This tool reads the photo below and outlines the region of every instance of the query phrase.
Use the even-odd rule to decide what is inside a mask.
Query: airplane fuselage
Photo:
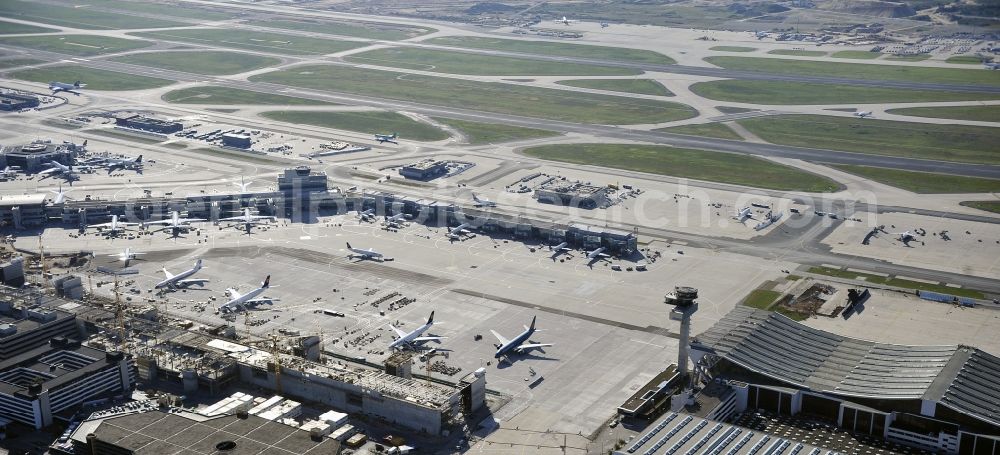
[[[528,341],[535,331],[535,329],[529,328],[511,340],[504,344],[499,346],[494,357],[498,359],[506,356],[518,349],[523,344]]]

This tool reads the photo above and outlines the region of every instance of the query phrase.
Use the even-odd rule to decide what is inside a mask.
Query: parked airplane
[[[245,294],[241,294],[232,287],[226,290],[231,300],[220,306],[219,311],[225,313],[233,312],[247,309],[248,305],[255,305],[261,303],[278,301],[278,299],[262,298],[258,299],[256,297],[266,291],[271,286],[269,285],[270,275],[268,275],[258,288],[252,290]]]
[[[391,324],[388,326],[397,333],[398,338],[388,346],[391,349],[398,348],[402,349],[407,348],[414,349],[418,348],[424,343],[430,341],[439,341],[446,337],[434,336],[422,336],[424,332],[430,329],[434,324],[434,312],[432,311],[429,318],[425,324],[420,326],[408,333],[402,331]]]
[[[158,229],[159,231],[171,229],[175,232],[179,230],[191,229],[190,223],[197,222],[206,221],[205,219],[195,218],[181,218],[178,211],[171,211],[171,218],[166,220],[148,221],[143,223],[143,227],[156,224],[164,225],[163,227]]]
[[[395,227],[401,226],[405,220],[409,219],[407,215],[403,213],[399,213],[390,217],[386,216],[384,221],[385,225]]]
[[[76,167],[64,165],[55,161],[50,161],[49,163],[50,167],[39,172],[39,174],[44,176],[56,175],[60,176],[69,181],[79,179],[79,175],[78,172],[93,171],[93,166],[78,166]]]
[[[0,178],[5,180],[10,179],[16,177],[20,167],[14,166],[7,166],[2,170],[0,170]]]
[[[476,207],[496,207],[497,203],[485,198],[479,198],[475,193],[471,193]]]
[[[1000,63],[994,63],[984,62],[984,67],[987,69],[992,70],[996,70],[1000,69]]]
[[[355,254],[362,259],[368,259],[377,261],[381,262],[383,259],[383,254],[378,252],[371,248],[367,249],[363,249],[351,247],[350,243],[347,241],[347,249],[353,253],[355,253],[348,256],[349,259],[355,257]]]
[[[258,224],[276,220],[276,218],[272,216],[252,215],[250,208],[244,208],[244,211],[242,215],[233,217],[221,218],[218,221],[233,221],[238,222],[235,224],[243,224],[247,234],[250,235],[252,227]]]
[[[375,213],[375,209],[369,209],[364,211],[358,210],[358,218],[362,220],[363,221],[372,221],[374,218]]]
[[[72,190],[63,191],[60,184],[58,191],[54,190],[49,191],[55,194],[52,204],[56,205],[64,203],[67,198],[66,194]]]
[[[79,80],[71,84],[53,81],[49,83],[49,88],[52,92],[53,95],[59,92],[63,91],[74,94],[79,95],[79,93],[75,91],[86,87],[86,84],[82,84]]]
[[[191,284],[202,284],[209,281],[208,279],[186,279],[193,275],[203,268],[201,259],[197,259],[193,268],[180,273],[174,276],[163,267],[163,271],[166,277],[163,281],[161,281],[154,286],[155,289],[184,287]]]
[[[521,353],[529,351],[533,349],[551,346],[553,344],[545,343],[531,343],[530,338],[537,330],[535,329],[536,317],[533,316],[530,327],[526,326],[525,331],[509,341],[492,329],[491,333],[498,339],[499,343],[494,345],[497,349],[495,356],[496,359],[507,358],[512,353]]]
[[[135,158],[125,158],[117,159],[115,158],[103,160],[102,164],[107,167],[109,175],[113,171],[126,169],[135,170],[140,173],[143,165],[142,162],[143,155],[140,155]]]
[[[753,208],[749,207],[744,207],[746,208],[741,209],[735,214],[733,218],[737,220],[739,223],[743,223],[748,219],[752,219],[753,217],[751,212]]]
[[[398,137],[397,133],[393,132],[392,134],[381,134],[377,133],[374,135],[376,140],[381,144],[382,143],[388,142],[392,143],[397,144],[396,140]]]
[[[611,25],[607,22],[601,22],[600,25],[603,28],[607,28]]]
[[[898,233],[893,234],[897,236],[897,240],[904,244],[905,246],[910,247],[909,243],[916,239],[915,235],[909,231]]]
[[[240,188],[240,192],[243,193],[247,193],[248,191],[249,185],[253,183],[253,181],[245,181],[243,177],[241,175],[241,182],[239,183],[234,182],[233,184],[238,187]]]
[[[557,19],[555,22],[563,23],[563,24],[568,26],[572,23],[575,23],[580,21],[578,20],[569,20],[564,15],[561,19]]]
[[[855,116],[861,118],[865,118],[870,117],[874,114],[870,111],[861,111],[854,113]]]
[[[110,222],[106,223],[90,225],[88,227],[96,228],[109,235],[113,235],[122,231],[126,231],[128,226],[138,226],[140,223],[132,223],[119,221],[118,215],[112,215]]]
[[[470,223],[463,223],[458,226],[454,228],[448,230],[447,236],[451,239],[460,239],[463,235],[468,234],[471,232],[466,228],[470,227]]]
[[[568,246],[568,242],[562,242],[557,245],[549,247],[550,251],[554,251],[551,257],[554,261],[554,259],[563,253],[572,250]]]
[[[611,256],[602,252],[606,250],[606,247],[600,247],[588,253],[586,257],[589,259],[595,260]]]
[[[144,255],[146,253],[134,252],[130,247],[126,247],[121,253],[108,255],[108,257],[117,257],[121,261],[125,262],[125,267],[128,267],[130,261],[140,255]]]

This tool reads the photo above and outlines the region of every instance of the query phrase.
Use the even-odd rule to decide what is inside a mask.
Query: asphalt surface
[[[3,51],[25,51],[37,58],[141,76],[163,78],[183,82],[197,82],[269,94],[277,93],[310,99],[342,104],[368,106],[392,110],[404,110],[426,115],[490,123],[498,123],[570,133],[597,135],[603,138],[630,140],[688,148],[839,164],[875,166],[915,171],[944,173],[971,177],[1000,178],[1000,166],[949,162],[875,155],[820,149],[754,143],[640,130],[608,125],[584,124],[426,104],[339,92],[334,89],[321,91],[265,82],[251,82],[177,71],[153,68],[92,58],[81,58],[59,53],[9,46],[0,46]]]

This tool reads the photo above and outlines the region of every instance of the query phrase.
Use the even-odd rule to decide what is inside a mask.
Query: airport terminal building
[[[889,441],[938,453],[957,454],[1000,454],[1000,390],[996,386],[1000,373],[1000,358],[976,348],[962,345],[928,346],[893,345],[849,338],[805,326],[777,313],[739,306],[691,342],[691,356],[696,372],[706,380],[730,384],[732,392],[721,400],[719,408],[728,406],[730,415],[735,411],[760,409],[781,415],[800,416],[830,422],[848,431],[880,437]]]

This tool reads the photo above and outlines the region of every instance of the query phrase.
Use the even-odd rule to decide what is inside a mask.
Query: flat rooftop
[[[35,382],[42,381],[42,389],[54,389],[74,381],[106,366],[107,352],[75,343],[65,345],[57,347],[50,345],[45,345],[0,362],[0,392],[9,395],[21,394],[26,395],[29,388]]]

